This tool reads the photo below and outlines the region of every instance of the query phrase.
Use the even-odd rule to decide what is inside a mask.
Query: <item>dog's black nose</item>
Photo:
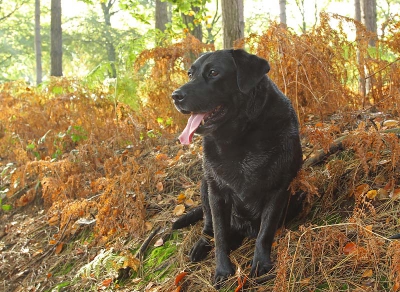
[[[175,90],[172,94],[172,97],[174,101],[182,101],[184,99],[184,95],[182,91],[179,89]]]

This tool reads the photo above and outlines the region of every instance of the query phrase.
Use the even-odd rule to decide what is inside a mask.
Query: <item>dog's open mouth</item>
[[[206,127],[219,119],[224,114],[225,110],[223,106],[219,105],[211,111],[206,113],[192,113],[185,128],[182,133],[179,137],[181,144],[187,145],[191,143],[193,135],[199,127]]]

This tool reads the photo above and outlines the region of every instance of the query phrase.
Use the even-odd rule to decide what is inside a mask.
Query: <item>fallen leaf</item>
[[[148,231],[152,230],[153,228],[153,224],[151,222],[147,221],[146,221],[144,225],[145,225],[145,230]]]
[[[378,199],[381,200],[387,199],[389,198],[389,194],[388,191],[383,188],[379,188],[377,191]]]
[[[366,228],[365,229],[371,232],[372,232],[373,226],[374,225],[368,225],[364,227]]]
[[[110,279],[106,279],[102,282],[102,286],[108,287],[111,283],[112,282],[112,278],[108,278]]]
[[[50,240],[49,243],[51,245],[53,245],[57,243],[57,241],[55,240]]]
[[[400,188],[396,188],[395,190],[394,188],[392,195],[391,193],[391,198],[394,200],[400,199]]]
[[[179,216],[183,214],[185,210],[185,206],[182,204],[177,205],[174,209],[173,212],[173,213],[175,216]]]
[[[383,122],[383,126],[386,127],[390,128],[392,127],[396,127],[400,122],[396,120],[387,120]]]
[[[353,193],[355,197],[359,197],[365,194],[370,188],[368,184],[362,184],[358,186],[357,186],[353,192]]]
[[[177,287],[180,281],[181,282],[184,277],[189,273],[185,272],[182,272],[180,273],[179,273],[176,277],[174,282]]]
[[[163,191],[164,187],[162,183],[163,182],[158,182],[156,185],[156,187],[159,192]]]
[[[186,205],[190,207],[194,205],[194,201],[192,199],[189,199],[185,200],[185,205]]]
[[[47,275],[47,279],[49,279],[52,275],[52,273],[48,273]]]
[[[59,221],[59,216],[57,215],[52,217],[48,220],[48,224],[54,226],[54,225],[58,225]]]
[[[377,195],[377,190],[371,190],[367,192],[366,197],[369,199],[374,199]]]
[[[60,245],[59,243],[55,250],[56,255],[57,254],[61,253],[61,252],[63,248],[63,244],[61,241]]]
[[[366,269],[362,275],[363,278],[369,278],[373,276],[373,272],[372,269],[367,269],[367,271]]]
[[[355,252],[357,249],[357,245],[355,243],[351,242],[350,242],[348,243],[347,243],[343,249],[344,254],[347,255],[348,255]]]
[[[36,251],[32,256],[33,257],[37,256],[38,255],[43,253],[43,249],[40,249]]]
[[[178,204],[182,204],[186,198],[186,195],[182,193],[181,193],[177,196],[177,200]]]
[[[161,238],[160,238],[154,243],[154,247],[158,247],[163,245],[164,243],[163,239]]]
[[[180,292],[181,290],[181,286],[178,286],[175,291],[176,292]]]
[[[161,153],[156,156],[156,160],[159,161],[167,160],[168,158],[169,157],[165,154]]]
[[[129,267],[135,271],[135,272],[138,271],[138,270],[140,266],[140,260],[136,258],[133,254],[128,251],[125,253],[124,254],[124,259],[123,268],[125,268]]]

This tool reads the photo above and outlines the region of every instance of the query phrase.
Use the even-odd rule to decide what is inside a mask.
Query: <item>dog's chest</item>
[[[260,151],[237,148],[233,150],[229,149],[223,149],[218,151],[215,149],[209,149],[205,148],[204,157],[204,169],[221,187],[229,187],[238,193],[242,193],[249,187],[259,183],[261,180],[265,180],[267,174],[265,170],[271,156],[265,151]]]

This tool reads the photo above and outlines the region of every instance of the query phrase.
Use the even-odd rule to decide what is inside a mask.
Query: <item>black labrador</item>
[[[234,274],[234,269],[229,257],[229,252],[239,246],[245,237],[256,237],[255,250],[251,270],[251,277],[261,277],[273,267],[270,256],[274,234],[286,218],[295,216],[301,209],[302,203],[300,198],[291,197],[288,187],[302,165],[302,151],[299,136],[297,116],[289,100],[266,75],[270,68],[266,60],[241,50],[222,50],[203,54],[194,63],[188,71],[189,82],[173,92],[172,97],[176,108],[182,113],[191,115],[185,128],[180,137],[181,144],[190,144],[194,133],[203,135],[203,164],[204,176],[201,187],[202,209],[197,208],[182,217],[172,226],[175,230],[201,219],[204,213],[204,224],[203,235],[191,250],[190,257],[194,263],[205,258],[211,249],[210,237],[215,237],[215,251],[216,263],[215,284],[217,288],[229,276]]]

